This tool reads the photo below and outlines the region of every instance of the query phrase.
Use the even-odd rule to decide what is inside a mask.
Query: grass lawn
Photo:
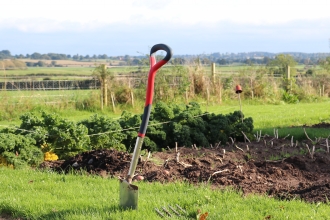
[[[139,188],[139,210],[123,210],[118,206],[119,200],[119,181],[115,179],[104,179],[100,177],[57,174],[50,172],[41,172],[29,169],[23,170],[13,170],[6,168],[0,168],[0,190],[1,194],[0,205],[0,213],[27,219],[117,219],[149,219],[161,219],[155,211],[155,207],[161,210],[162,207],[174,206],[177,204],[186,210],[187,214],[182,217],[173,219],[196,219],[197,210],[210,213],[207,219],[227,220],[256,219],[328,219],[330,211],[330,204],[309,204],[298,200],[288,201],[282,201],[264,196],[244,196],[240,193],[230,190],[213,190],[207,185],[194,186],[184,183],[166,184],[142,182],[137,184]]]
[[[288,135],[293,136],[295,140],[299,140],[306,139],[306,136],[302,128],[297,126],[318,124],[322,122],[326,123],[330,123],[330,101],[325,101],[327,102],[313,103],[286,104],[276,105],[256,105],[242,104],[242,111],[245,117],[252,117],[254,122],[254,128],[256,131],[260,131],[264,134],[274,135],[274,129],[278,130],[279,137],[284,137]],[[227,114],[231,112],[240,110],[238,102],[236,106],[207,106],[207,111],[218,114]],[[323,137],[328,137],[330,134],[330,130],[325,128],[306,128],[306,131],[310,138]],[[206,110],[206,106],[202,108]]]

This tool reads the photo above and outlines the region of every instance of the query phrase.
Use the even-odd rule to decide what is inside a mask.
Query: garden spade
[[[131,184],[132,182],[140,154],[143,142],[145,136],[150,115],[153,97],[155,76],[158,69],[159,69],[171,59],[172,55],[171,48],[164,44],[156,44],[151,48],[150,55],[150,71],[149,71],[147,88],[145,105],[142,120],[136,141],[129,170],[127,175],[125,179],[120,179],[120,207],[126,208],[137,209],[138,205],[138,186]],[[163,50],[166,52],[166,56],[160,61],[156,62],[156,57],[155,55],[158,50]]]

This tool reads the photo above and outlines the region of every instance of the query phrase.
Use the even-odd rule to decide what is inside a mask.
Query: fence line
[[[98,89],[100,88],[100,84],[99,80],[93,79],[95,80],[57,80],[29,81],[12,81],[0,82],[0,88],[4,90],[16,91],[19,90],[67,90],[88,89]]]

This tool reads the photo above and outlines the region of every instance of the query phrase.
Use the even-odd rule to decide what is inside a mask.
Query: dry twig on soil
[[[235,146],[235,147],[243,152],[244,152],[244,150],[236,145]]]
[[[259,134],[257,130],[257,134],[253,136],[257,137],[256,138],[256,141],[259,142],[261,138],[261,129]]]
[[[274,136],[277,140],[278,138],[278,129],[275,129],[274,127]]]
[[[231,140],[232,144],[233,147],[234,144],[234,139],[231,137],[228,138]]]
[[[208,183],[210,181],[211,177],[215,175],[216,174],[224,172],[228,172],[229,170],[230,169],[225,169],[223,170],[217,171],[211,174],[208,180]]]
[[[313,156],[315,152],[315,145],[313,145],[312,149],[312,153],[309,146],[307,145],[309,144],[305,144],[307,149],[308,149],[308,151],[312,160],[313,159],[315,158]]]
[[[250,141],[246,135],[242,130],[241,132],[243,135],[245,140],[247,140],[250,144],[251,142]]]

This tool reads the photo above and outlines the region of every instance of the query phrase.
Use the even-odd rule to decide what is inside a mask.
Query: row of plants
[[[175,101],[187,103],[199,99],[205,100],[209,103],[220,103],[237,98],[234,88],[238,84],[242,86],[244,91],[241,95],[242,99],[271,104],[307,102],[313,102],[323,100],[329,97],[330,93],[329,75],[323,74],[316,75],[298,74],[291,73],[291,78],[289,78],[283,73],[280,78],[273,75],[279,70],[274,67],[256,66],[248,67],[239,71],[239,74],[211,74],[206,71],[204,67],[196,65],[190,66],[173,66],[159,70],[155,79],[155,83],[154,100],[169,103]],[[104,70],[101,78],[108,79],[107,88],[102,88],[103,98],[107,96],[107,102],[110,110],[113,106],[128,105],[132,105],[139,101],[144,100],[148,73],[143,72],[139,73],[139,78],[132,77],[130,78],[122,78],[114,76]],[[99,103],[95,103],[95,98],[86,98],[83,105],[77,104],[77,108],[94,110],[99,107]],[[107,95],[103,94],[107,91]]]
[[[131,152],[134,147],[138,129],[141,123],[142,115],[137,115],[124,111],[119,119],[116,120],[95,114],[88,119],[77,122],[70,121],[62,118],[57,113],[49,113],[43,112],[39,115],[32,113],[26,113],[20,116],[21,123],[19,127],[15,128],[5,128],[0,131],[0,156],[7,164],[11,164],[16,167],[29,166],[36,166],[44,160],[66,159],[79,153],[86,151],[97,149],[114,149]],[[253,124],[252,118],[245,118],[240,111],[236,111],[227,115],[203,113],[199,105],[193,102],[186,105],[170,104],[166,104],[163,102],[157,102],[151,114],[147,134],[144,143],[144,147],[152,151],[160,151],[168,146],[173,146],[176,141],[181,146],[191,147],[193,145],[200,147],[208,147],[212,144],[223,143],[228,141],[230,137],[239,141],[244,139],[243,132],[247,137],[252,138]]]

